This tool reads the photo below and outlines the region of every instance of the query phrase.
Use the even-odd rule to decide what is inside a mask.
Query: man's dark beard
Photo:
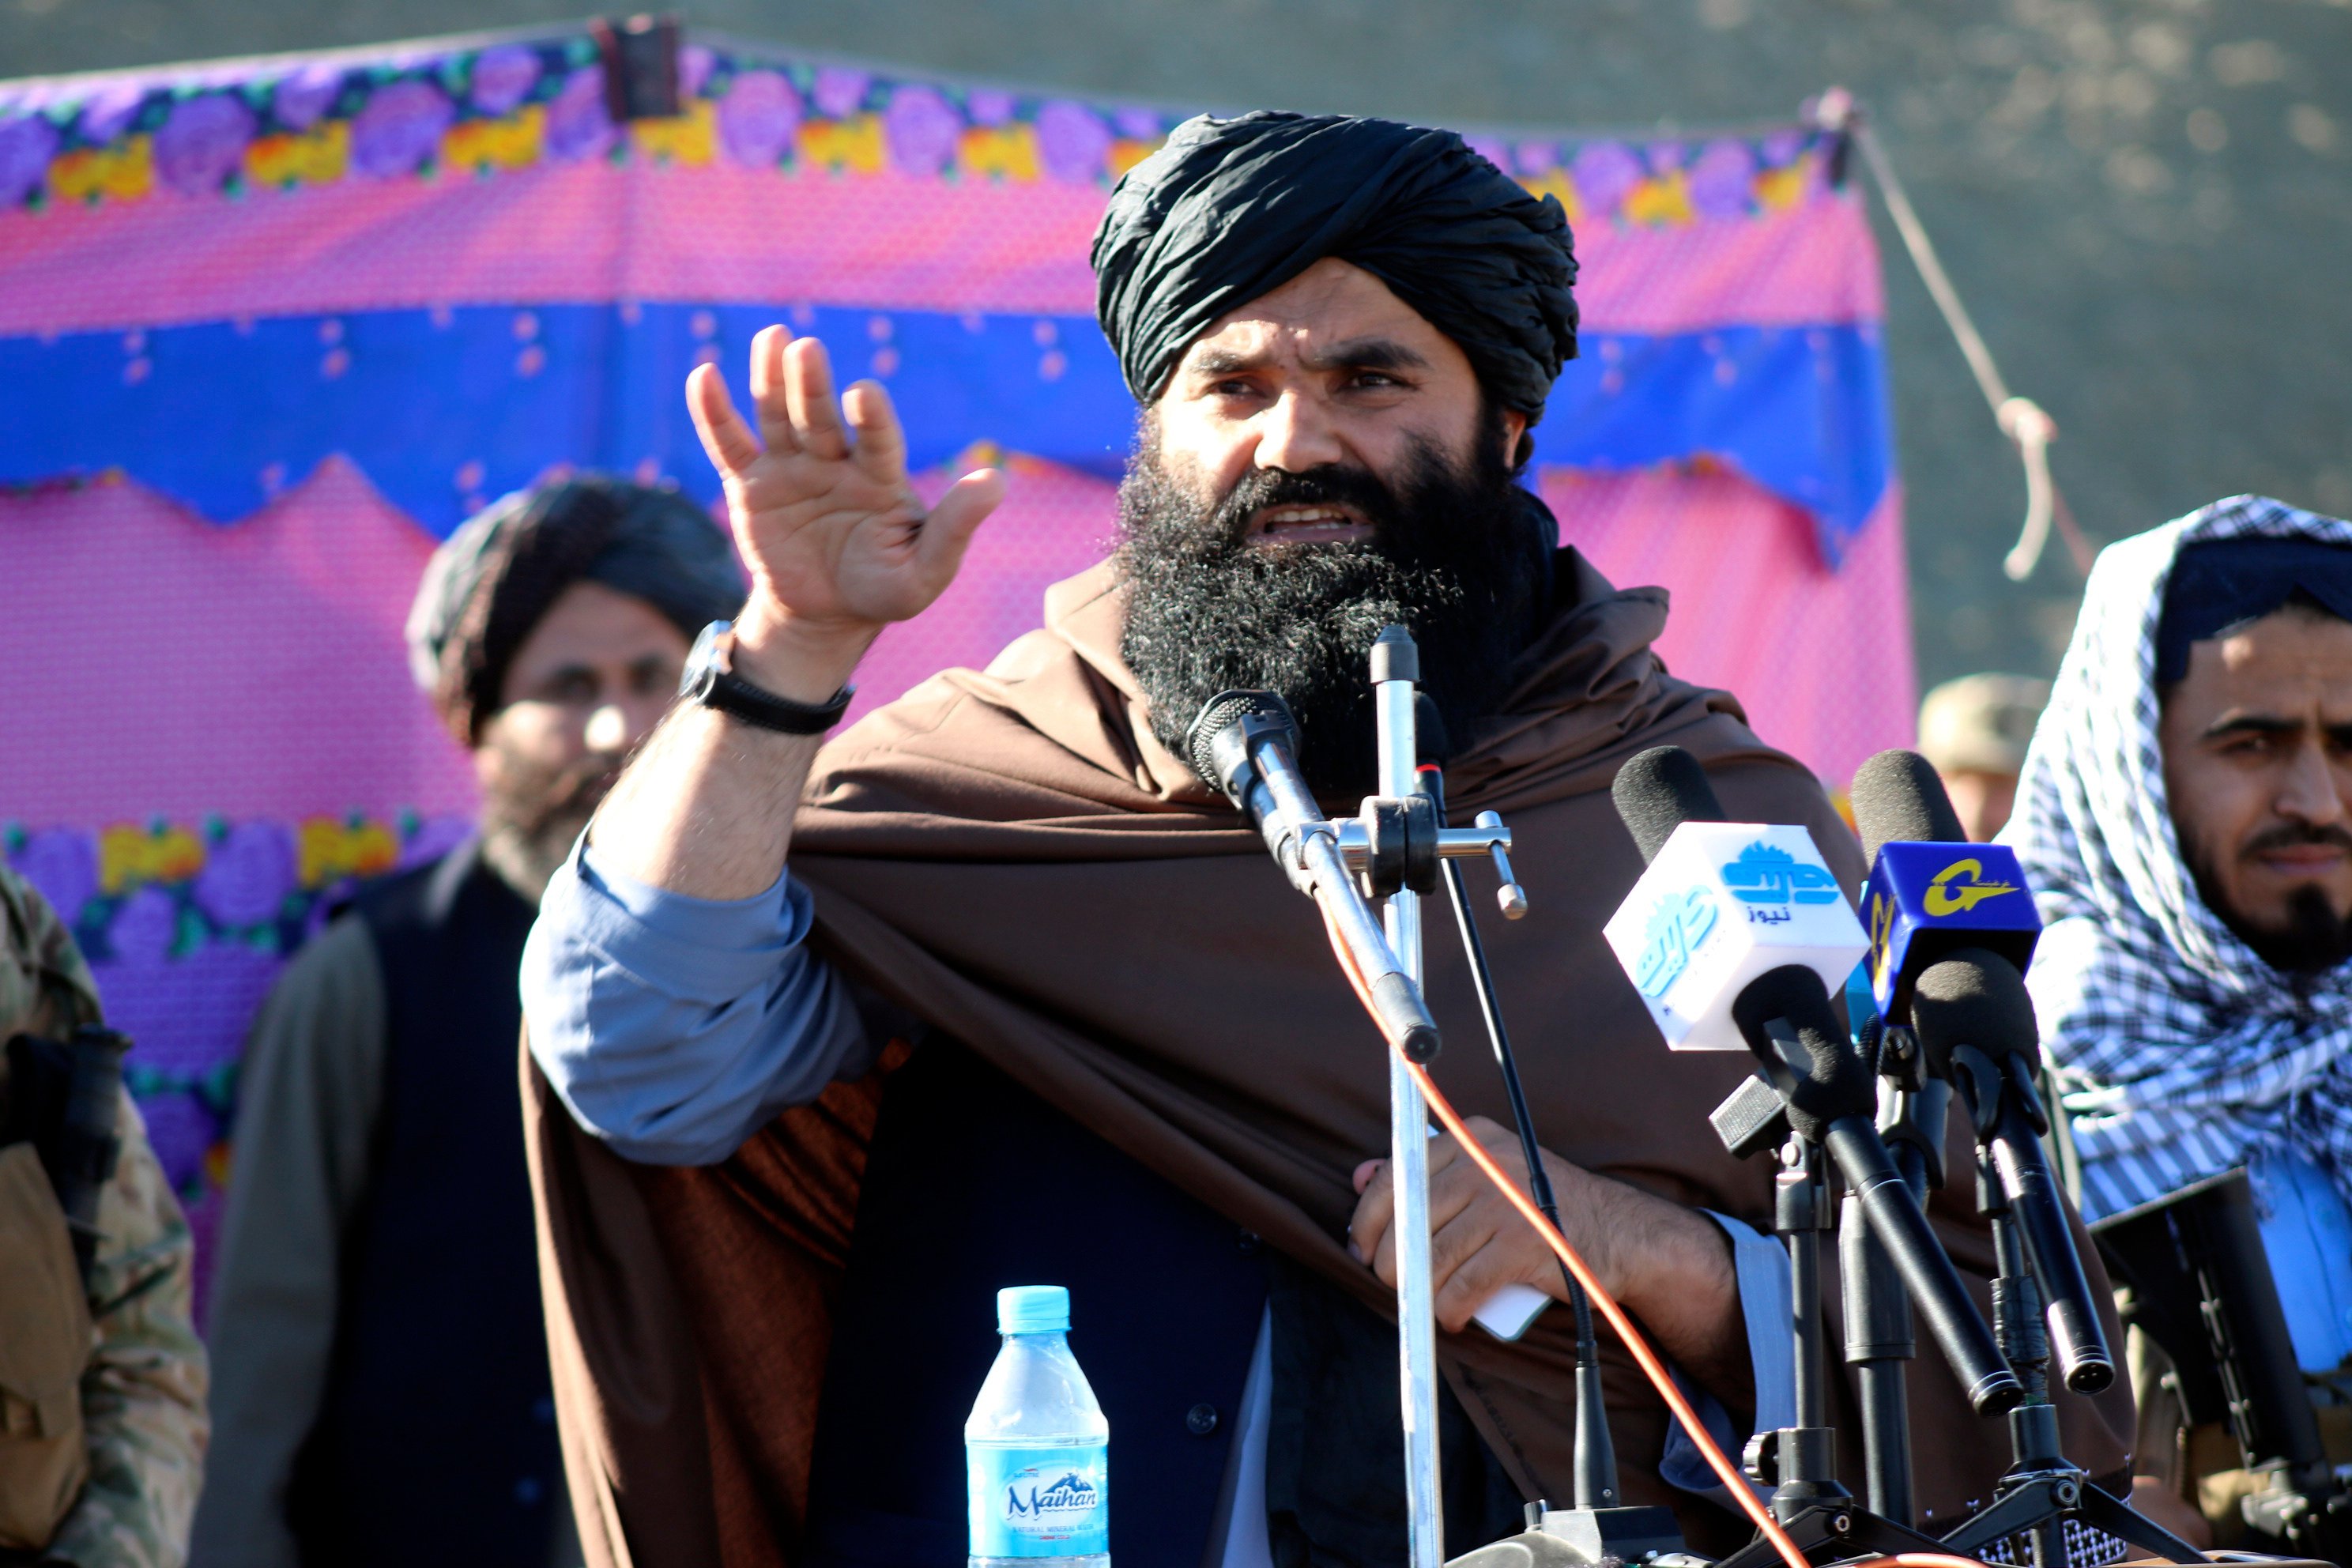
[[[1540,574],[1528,511],[1504,463],[1501,421],[1485,417],[1478,449],[1460,466],[1418,443],[1395,488],[1363,469],[1329,465],[1297,473],[1256,469],[1214,504],[1162,470],[1156,433],[1149,429],[1119,489],[1124,541],[1118,559],[1132,588],[1120,652],[1147,696],[1154,735],[1181,757],[1187,728],[1209,699],[1227,689],[1270,689],[1286,699],[1300,724],[1302,773],[1320,795],[1343,800],[1370,792],[1375,784],[1375,728],[1367,667],[1370,646],[1386,624],[1407,625],[1419,645],[1424,689],[1436,703],[1448,737],[1458,746],[1503,694],[1509,663],[1528,639]],[[1254,548],[1243,541],[1250,519],[1261,507],[1351,504],[1373,525],[1370,541]]]
[[[2295,982],[2306,982],[2352,958],[2352,922],[2336,913],[2325,891],[2314,883],[2299,887],[2289,896],[2285,928],[2254,927],[2225,901],[2206,854],[2184,845],[2197,890],[2209,908],[2258,958]],[[2242,858],[2295,845],[2322,843],[2352,852],[2352,834],[2338,826],[2284,823],[2255,836],[2238,850]]]
[[[592,752],[562,767],[551,768],[509,753],[502,754],[485,788],[480,818],[485,859],[518,893],[535,902],[616,779],[625,758],[617,753]]]

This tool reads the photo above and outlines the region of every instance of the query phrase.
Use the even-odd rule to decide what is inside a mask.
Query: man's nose
[[[1320,400],[1294,390],[1286,390],[1260,416],[1261,428],[1255,456],[1257,468],[1276,468],[1295,474],[1339,462],[1343,455],[1338,434]]]
[[[2282,783],[2274,808],[2283,816],[2315,826],[2344,823],[2347,814],[2336,769],[2332,765],[2325,746],[2314,740],[2298,746],[2292,764]]]

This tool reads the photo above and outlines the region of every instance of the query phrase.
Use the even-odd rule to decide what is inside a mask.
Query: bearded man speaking
[[[1405,1553],[1381,1046],[1256,836],[1179,760],[1186,725],[1221,688],[1271,688],[1297,710],[1309,783],[1349,807],[1371,778],[1366,650],[1384,623],[1408,623],[1449,736],[1454,805],[1508,812],[1539,911],[1491,943],[1570,1237],[1721,1416],[1727,1442],[1787,1398],[1788,1310],[1766,1242],[1771,1173],[1723,1153],[1705,1115],[1748,1068],[1743,1058],[1669,1058],[1599,931],[1641,868],[1606,793],[1622,761],[1659,742],[1696,752],[1735,817],[1808,825],[1852,886],[1859,857],[1811,775],[1749,733],[1732,698],[1670,679],[1651,651],[1666,596],[1604,583],[1515,479],[1576,325],[1568,226],[1450,133],[1369,120],[1268,114],[1191,121],[1119,184],[1095,242],[1101,321],[1143,410],[1115,558],[1046,595],[1045,623],[981,671],[941,674],[818,750],[876,632],[932,602],[1001,490],[996,474],[968,475],[927,513],[906,479],[902,434],[878,384],[835,396],[821,347],[771,328],[751,349],[756,429],[706,369],[688,386],[755,587],[551,885],[525,960],[526,1020],[542,1084],[534,1142],[566,1457],[592,1561],[956,1564],[967,1550],[961,1424],[993,1354],[992,1292],[1031,1281],[1070,1287],[1074,1343],[1110,1421],[1112,1552],[1124,1568],[1402,1563]],[[1570,1491],[1573,1333],[1560,1312],[1508,1345],[1468,1324],[1503,1283],[1561,1289],[1553,1258],[1446,1140],[1431,1155],[1448,1551],[1517,1531],[1522,1500]],[[1700,1544],[1745,1538],[1687,1451],[1673,1451],[1662,1405],[1620,1357],[1606,1380],[1627,1499],[1673,1503]],[[1940,1365],[1922,1363],[1915,1389],[1923,1500],[1943,1511],[1990,1493],[1996,1447]],[[2121,1468],[2128,1410],[2068,1409],[2070,1450],[2097,1475]],[[1502,1089],[1476,1052],[1440,1061],[1439,1084],[1465,1110],[1505,1113]],[[1432,945],[1432,1003],[1459,1039],[1476,1028],[1466,974],[1443,943]],[[1508,1168],[1517,1141],[1486,1120],[1477,1131]],[[1963,1266],[1989,1270],[1990,1247],[1964,1237]]]

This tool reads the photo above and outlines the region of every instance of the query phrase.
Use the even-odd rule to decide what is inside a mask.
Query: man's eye
[[[1212,383],[1208,389],[1209,395],[1221,397],[1245,396],[1254,394],[1256,388],[1245,380],[1233,379]]]
[[[1373,371],[1359,372],[1351,380],[1350,385],[1363,389],[1385,389],[1402,386],[1405,384],[1387,373]]]
[[[547,688],[547,696],[551,700],[567,705],[580,705],[593,702],[598,695],[598,684],[594,678],[583,671],[558,676]]]

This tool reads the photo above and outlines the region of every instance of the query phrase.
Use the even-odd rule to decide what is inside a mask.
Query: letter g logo
[[[1922,901],[1928,915],[1941,917],[1965,912],[1988,899],[2018,890],[2013,885],[1980,880],[1983,867],[1977,858],[1963,858],[1945,868],[1931,880]]]

